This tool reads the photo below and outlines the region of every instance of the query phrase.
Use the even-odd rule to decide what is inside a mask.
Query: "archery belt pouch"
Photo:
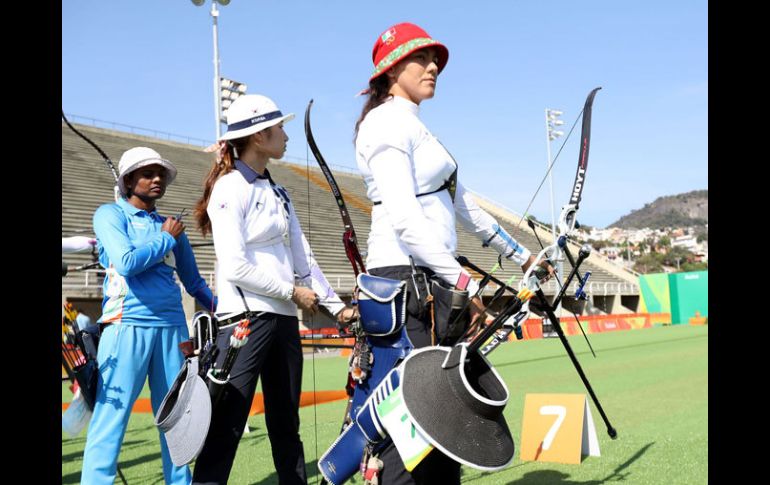
[[[230,338],[234,331],[236,326],[244,319],[248,319],[250,328],[256,320],[265,312],[251,311],[249,308],[243,292],[240,287],[236,286],[245,308],[245,312],[230,317],[225,319],[219,319],[213,314],[215,323],[210,330],[215,332],[214,346],[226,353],[229,347]],[[220,400],[226,395],[229,389],[225,386],[229,383],[230,376],[228,371],[227,375],[219,375],[220,370],[216,365],[212,365],[207,372],[205,380],[211,398],[212,408],[215,408]],[[221,361],[220,365],[225,364]]]
[[[433,305],[433,323],[436,334],[437,342],[443,342],[442,345],[453,345],[464,334],[468,327],[470,322],[470,313],[467,304],[469,295],[467,291],[462,291],[446,288],[439,282],[435,280],[432,283]],[[458,319],[456,323],[452,326],[456,319]]]
[[[78,331],[76,338],[82,351],[85,362],[77,366],[73,369],[75,377],[81,388],[81,393],[89,408],[93,410],[96,398],[96,392],[98,385],[98,366],[97,357],[98,345],[101,333],[101,326],[93,325]]]
[[[98,385],[98,365],[96,359],[87,359],[85,363],[78,366],[73,369],[76,381],[79,383],[82,396],[89,408],[93,411],[96,400],[96,393]]]
[[[215,370],[212,366],[207,373],[205,381],[211,398],[212,408],[214,409],[225,393],[225,387],[229,381],[229,377],[224,379],[217,379],[214,375]]]
[[[392,334],[400,329],[404,325],[406,308],[406,295],[405,282],[362,273],[357,276],[357,282],[359,290],[358,299],[361,327],[366,334],[374,336],[384,336]]]
[[[430,309],[430,305],[429,278],[422,269],[418,269],[417,272],[411,271],[409,277],[405,280],[407,284],[407,313],[421,320],[425,319],[429,315]]]

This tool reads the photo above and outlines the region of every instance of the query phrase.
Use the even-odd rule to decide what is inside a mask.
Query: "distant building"
[[[671,247],[683,247],[693,252],[697,252],[697,248],[698,244],[695,235],[680,235],[671,238]]]
[[[599,249],[600,254],[604,255],[610,260],[614,261],[619,258],[622,259],[622,248],[615,246],[609,246],[611,247],[606,247]]]

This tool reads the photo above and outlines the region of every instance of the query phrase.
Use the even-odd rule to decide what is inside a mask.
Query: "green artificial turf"
[[[521,461],[519,455],[521,424],[525,393],[587,393],[558,339],[510,342],[498,347],[490,356],[490,360],[508,385],[510,396],[505,415],[517,447],[513,462],[503,471],[487,473],[463,466],[462,483],[528,485],[595,485],[617,481],[627,484],[655,485],[706,484],[708,474],[708,326],[679,325],[589,335],[598,358],[592,356],[582,335],[568,338],[619,438],[611,440],[593,402],[589,401],[599,440],[601,456],[585,458],[579,465]],[[135,414],[131,417],[118,464],[130,484],[163,483],[158,436],[151,414]],[[339,434],[345,400],[300,409],[301,435],[304,444],[309,484],[320,481],[315,462]],[[242,438],[230,478],[230,484],[277,484],[262,414],[249,418],[250,432]],[[304,361],[303,390],[313,392],[313,373],[317,390],[341,389],[345,382],[346,358],[319,356]],[[84,431],[73,439],[62,433],[62,484],[79,483],[85,437]],[[62,402],[68,402],[72,397],[67,385],[62,384]],[[362,484],[357,476],[348,483]],[[150,397],[146,387],[140,397]]]

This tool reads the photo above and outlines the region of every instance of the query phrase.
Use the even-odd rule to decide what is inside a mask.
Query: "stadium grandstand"
[[[302,228],[309,240],[318,263],[334,288],[343,299],[349,299],[354,285],[354,278],[341,241],[343,229],[336,204],[325,179],[313,159],[306,162],[281,160],[271,162],[269,168],[274,178],[287,189],[297,212]],[[99,154],[62,122],[62,237],[81,235],[93,237],[92,216],[99,205],[113,201],[113,175]],[[212,163],[213,154],[205,153],[202,146],[78,123],[74,123],[75,127],[103,149],[116,166],[121,154],[130,147],[145,146],[155,149],[179,168],[178,177],[158,204],[158,210],[165,215],[175,214],[185,207],[190,214],[201,193],[203,181]],[[587,289],[588,301],[575,301],[572,287],[563,301],[564,307],[583,315],[628,314],[639,311],[640,297],[637,275],[613,264],[595,251],[583,264],[581,272],[592,271]],[[92,269],[80,271],[70,271],[62,280],[62,302],[71,302],[91,317],[99,317],[102,294],[103,270]],[[366,239],[369,231],[371,204],[366,197],[361,175],[333,167],[334,175],[342,191],[358,236],[361,253],[366,255]],[[531,229],[520,223],[520,215],[474,193],[478,203],[495,217],[504,228],[534,253],[539,250],[539,245]],[[196,228],[192,217],[188,216],[185,221],[201,274],[214,289],[215,255],[210,236],[204,239]],[[497,260],[497,253],[490,248],[483,248],[478,239],[458,225],[458,252],[480,268],[491,269]],[[72,269],[93,262],[89,253],[63,254],[63,259]],[[516,274],[516,285],[522,276],[520,268],[510,262],[494,275],[504,281]],[[551,243],[550,227],[540,226],[536,233],[545,245]],[[184,295],[185,310],[190,318],[195,310],[193,298]],[[557,282],[551,281],[543,287],[547,296],[557,293]],[[489,298],[496,288],[494,284],[490,284],[483,295]],[[331,320],[317,320],[314,326],[331,326]],[[575,245],[572,253],[576,255],[579,247]]]

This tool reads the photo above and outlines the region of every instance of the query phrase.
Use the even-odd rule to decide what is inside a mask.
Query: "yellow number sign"
[[[521,437],[520,458],[525,461],[540,461],[579,464],[583,455],[600,456],[598,441],[591,412],[585,394],[526,394]]]

